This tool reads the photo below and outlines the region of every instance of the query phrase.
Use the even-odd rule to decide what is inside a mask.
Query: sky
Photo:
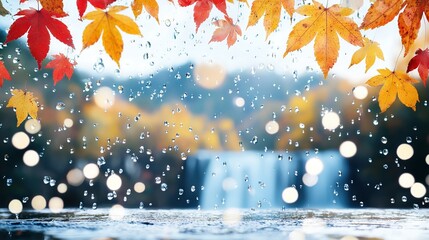
[[[158,70],[181,65],[189,62],[218,64],[224,67],[228,72],[249,71],[274,71],[280,74],[291,75],[295,70],[298,74],[303,74],[309,71],[321,72],[314,58],[313,41],[301,50],[293,52],[283,58],[288,35],[293,27],[286,12],[282,11],[282,20],[278,29],[267,38],[261,21],[255,26],[246,28],[250,9],[244,4],[228,4],[228,14],[235,20],[240,19],[238,23],[243,31],[243,36],[238,39],[237,43],[228,49],[226,42],[216,42],[208,44],[216,27],[211,22],[216,18],[223,18],[222,14],[214,8],[208,20],[203,23],[198,32],[195,32],[195,24],[192,18],[193,6],[184,8],[166,1],[160,1],[159,24],[144,11],[137,22],[144,37],[127,35],[123,32],[124,44],[124,51],[120,62],[121,66],[119,71],[115,62],[108,57],[103,50],[101,41],[82,51],[82,42],[81,38],[83,30],[90,21],[78,21],[78,15],[74,1],[64,1],[65,9],[69,16],[61,20],[70,28],[76,48],[75,51],[56,40],[52,40],[50,54],[62,52],[76,59],[78,69],[86,71],[94,71],[93,67],[101,58],[104,65],[103,74],[115,74],[120,79],[126,79],[130,76],[140,75],[144,77],[150,74],[156,74]],[[364,32],[365,36],[380,43],[385,56],[385,61],[377,60],[374,66],[366,73],[364,62],[349,68],[351,56],[359,48],[341,40],[339,57],[328,78],[339,77],[360,84],[377,74],[376,69],[381,68],[393,68],[398,56],[402,50],[395,19],[386,26],[373,30]],[[36,6],[35,0],[18,6],[15,0],[3,5],[11,12],[16,12],[18,8],[25,8],[29,6]],[[364,5],[353,14],[352,17],[359,25],[370,3],[366,0]],[[16,17],[6,16],[1,18],[0,25],[4,28],[9,26]],[[329,4],[341,3],[355,5],[361,1],[342,0],[334,1],[330,0]],[[129,6],[131,1],[127,0],[119,0],[116,4]],[[133,17],[131,9],[126,9],[123,14]],[[303,18],[295,12],[294,19],[299,20]],[[86,12],[93,10],[91,5]]]

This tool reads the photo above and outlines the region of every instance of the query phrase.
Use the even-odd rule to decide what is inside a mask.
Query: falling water
[[[344,158],[336,151],[321,151],[316,154],[303,151],[290,153],[280,152],[259,152],[255,151],[233,152],[201,151],[187,160],[187,182],[186,187],[197,195],[198,205],[203,209],[250,208],[266,208],[289,207],[282,199],[282,192],[285,188],[293,186],[298,190],[299,196],[297,202],[289,206],[295,207],[299,206],[311,208],[319,207],[326,208],[345,207],[348,193],[344,188],[349,182],[347,177],[348,167]],[[308,160],[313,158],[320,159],[323,164],[323,170],[317,176],[317,183],[313,186],[304,184],[303,177],[306,172],[305,166]]]

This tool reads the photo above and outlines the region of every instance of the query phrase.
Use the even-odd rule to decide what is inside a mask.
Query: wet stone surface
[[[319,210],[290,209],[284,210],[237,210],[215,211],[179,210],[154,210],[126,209],[121,212],[112,213],[109,209],[83,210],[66,209],[56,214],[45,211],[40,212],[26,211],[20,214],[18,218],[5,210],[0,210],[0,239],[93,239],[97,240],[114,239],[269,239],[348,239],[425,239],[429,234],[429,210],[425,209],[415,210],[385,210],[373,209]]]

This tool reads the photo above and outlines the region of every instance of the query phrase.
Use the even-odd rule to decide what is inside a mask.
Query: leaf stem
[[[398,55],[396,59],[393,71],[395,71],[399,60],[400,55],[401,56],[403,49],[404,51],[404,47],[402,44],[401,47],[402,45],[401,50]]]

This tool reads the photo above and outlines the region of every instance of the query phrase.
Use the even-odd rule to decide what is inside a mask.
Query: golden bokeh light
[[[46,199],[41,195],[37,195],[33,197],[31,201],[31,205],[34,210],[42,210],[46,208],[47,204]]]
[[[214,89],[219,87],[224,83],[226,75],[226,71],[225,70],[221,65],[213,64],[199,64],[195,66],[194,71],[195,80],[198,85],[204,88],[209,89]]]

